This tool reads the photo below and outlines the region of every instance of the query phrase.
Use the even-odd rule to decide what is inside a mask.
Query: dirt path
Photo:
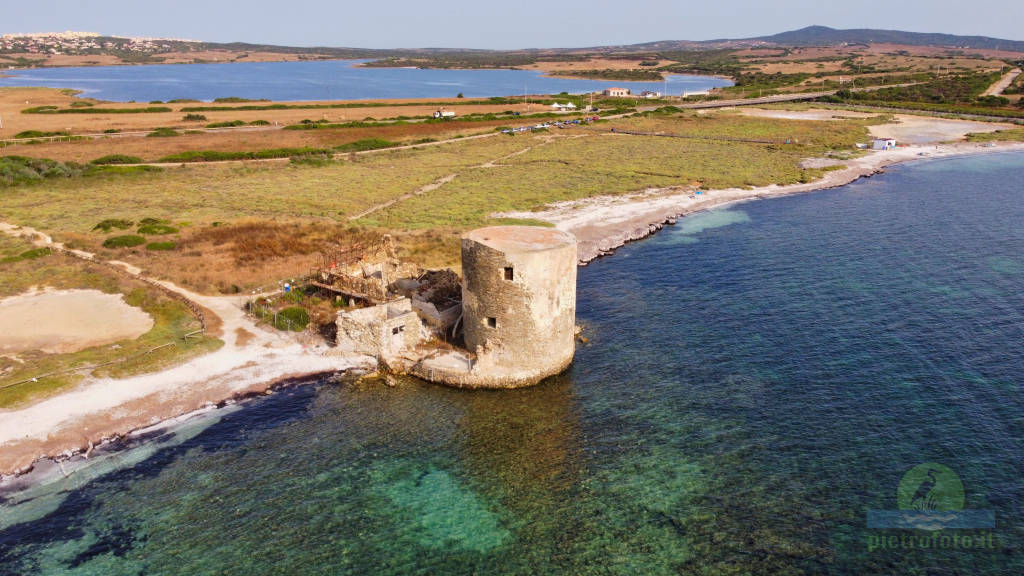
[[[1014,81],[1021,73],[1021,69],[1015,69],[1008,72],[1001,77],[1001,79],[988,88],[981,96],[1000,96]]]
[[[15,410],[0,411],[0,475],[23,471],[42,456],[51,456],[83,450],[89,445],[241,395],[261,392],[283,379],[318,373],[331,373],[366,365],[366,359],[336,356],[323,343],[257,326],[243,309],[248,296],[208,296],[197,294],[169,282],[147,277],[137,268],[118,261],[103,262],[90,253],[77,251],[76,256],[111,267],[174,293],[203,310],[209,324],[219,324],[223,345],[220,349],[167,370],[120,379],[91,377],[70,391]],[[0,222],[0,232],[29,238],[37,245],[67,250],[43,232]]]
[[[349,221],[357,220],[374,213],[406,200],[438,189],[457,178],[459,173],[453,173],[445,176],[430,184],[423,186],[412,192],[397,197],[374,206],[360,213],[349,218]],[[524,154],[531,150],[536,146],[529,146],[523,149],[486,162],[482,164],[470,167],[470,169],[484,169],[502,167],[500,163],[511,158]],[[555,137],[547,136],[539,146],[542,146],[551,142]]]
[[[410,193],[402,195],[380,204],[374,206],[360,213],[349,218],[349,221],[357,220],[405,200],[437,189],[455,179],[458,175],[456,172],[443,177],[430,184],[425,185]]]

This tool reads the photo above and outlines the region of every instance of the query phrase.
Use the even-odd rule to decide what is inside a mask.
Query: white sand
[[[154,323],[151,317],[140,309],[127,304],[121,294],[106,294],[97,290],[46,290],[40,292],[36,291],[0,300],[0,353],[16,353],[35,350],[53,354],[73,352],[87,348],[136,338],[149,331]]]

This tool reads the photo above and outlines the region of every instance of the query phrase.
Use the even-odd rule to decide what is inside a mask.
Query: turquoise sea
[[[823,574],[1014,575],[1024,573],[1024,398],[1024,154],[1002,154],[912,163],[835,190],[741,204],[693,216],[580,269],[578,320],[588,337],[569,372],[528,390],[472,393],[407,380],[397,387],[319,381],[260,398],[175,434],[158,434],[103,465],[122,465],[92,479],[77,471],[56,490],[4,495],[0,510],[0,573],[58,575],[300,574]],[[867,511],[897,509],[897,487],[906,472],[922,463],[941,463],[962,480],[965,509],[993,511],[994,528],[933,531],[868,529]],[[911,538],[915,548],[881,548],[878,543]],[[942,547],[942,537],[972,542],[969,548]]]
[[[670,75],[665,82],[627,82],[545,77],[541,71],[513,70],[457,70],[356,67],[361,61],[317,61],[313,62],[280,62],[49,68],[21,70],[0,70],[0,86],[41,86],[81,90],[83,96],[119,102],[182,99],[210,100],[222,97],[238,97],[279,101],[419,98],[452,98],[461,93],[467,97],[521,96],[526,93],[533,94],[582,93],[601,90],[613,86],[627,87],[637,94],[647,89],[674,95],[732,85],[731,81],[715,77]]]

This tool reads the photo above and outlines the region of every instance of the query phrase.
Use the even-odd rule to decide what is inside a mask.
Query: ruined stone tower
[[[468,232],[462,239],[463,302],[463,323],[466,348],[477,356],[470,373],[476,376],[459,385],[475,387],[513,387],[533,384],[548,376],[559,373],[568,367],[574,355],[577,254],[576,240],[571,234],[551,228],[520,226],[496,226]]]

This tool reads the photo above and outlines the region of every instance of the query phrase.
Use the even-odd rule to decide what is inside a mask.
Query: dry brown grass
[[[190,289],[208,293],[235,293],[276,286],[278,281],[290,280],[305,274],[318,263],[322,250],[343,248],[361,251],[376,246],[386,230],[346,225],[328,221],[279,223],[263,220],[248,220],[229,224],[189,228],[182,232],[177,250],[165,252],[150,251],[140,248],[117,253],[118,258]],[[393,231],[400,256],[423,267],[434,268],[458,266],[460,230],[450,229]],[[101,239],[87,235],[73,235],[77,245],[98,249]]]
[[[189,134],[168,138],[127,137],[94,139],[14,146],[3,148],[0,154],[7,155],[12,154],[65,161],[86,162],[111,154],[124,154],[139,157],[148,161],[155,161],[167,155],[196,150],[241,151],[296,147],[326,148],[370,138],[389,140],[397,143],[410,142],[426,138],[441,140],[451,138],[458,134],[467,135],[492,131],[495,127],[510,124],[509,119],[477,122],[413,123],[389,126],[308,130],[268,130],[248,132],[232,132]]]
[[[235,332],[236,332],[236,344],[239,346],[245,346],[252,341],[252,339],[256,336],[244,328],[238,327]]]
[[[443,102],[445,107],[462,115],[474,113],[499,113],[509,110],[526,112],[525,104],[470,104],[480,99],[400,99],[375,102],[376,106],[352,108],[237,111],[228,110],[201,112],[208,120],[196,122],[184,122],[182,109],[195,106],[228,108],[245,104],[180,103],[160,105],[172,108],[173,112],[133,114],[21,114],[22,109],[47,105],[68,108],[73,101],[91,102],[98,106],[122,108],[143,108],[154,106],[147,103],[114,103],[102,104],[99,100],[77,98],[51,88],[15,88],[1,87],[0,92],[0,111],[4,124],[3,135],[7,138],[25,130],[54,131],[66,131],[76,134],[98,134],[107,129],[116,129],[125,132],[150,130],[156,127],[200,128],[210,123],[240,120],[247,122],[262,120],[283,125],[297,124],[305,119],[318,120],[325,119],[331,122],[347,122],[363,120],[367,118],[382,119],[402,116],[413,117],[430,116],[438,107],[430,103]],[[288,105],[370,103],[370,101],[311,102],[287,102]],[[264,101],[254,105],[273,104]],[[379,106],[383,102],[391,105]]]

